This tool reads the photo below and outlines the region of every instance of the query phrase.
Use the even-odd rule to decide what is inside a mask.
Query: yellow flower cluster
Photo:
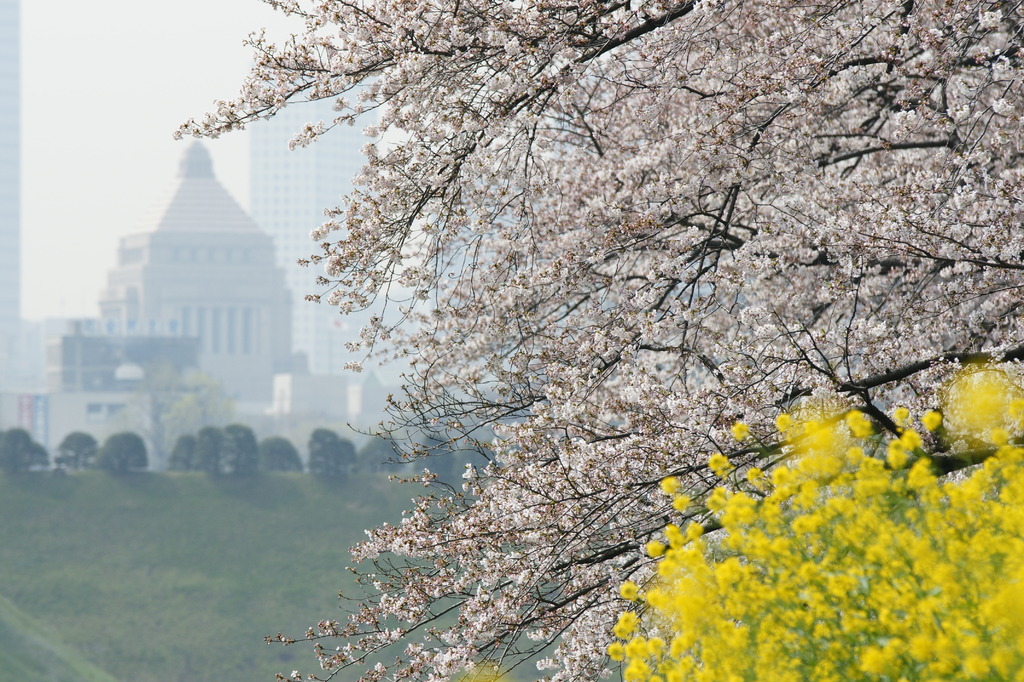
[[[993,431],[1008,431],[1020,428],[1022,414],[1024,410],[1024,393],[1011,376],[997,366],[983,365],[967,369],[943,391],[946,404],[944,419],[946,426],[970,442],[988,441]]]
[[[947,403],[943,411],[979,439],[987,428],[990,457],[967,475],[938,478],[908,411],[901,408],[892,414],[902,433],[884,443],[865,416],[857,412],[811,424],[781,419],[794,458],[767,476],[758,469],[746,475],[754,494],[718,487],[704,502],[723,527],[713,540],[696,524],[666,527],[665,540],[648,544],[650,555],[659,557],[656,578],[648,585],[624,584],[621,595],[635,604],[618,620],[608,655],[622,664],[626,682],[660,682],[746,680],[1024,680],[1024,448],[1016,446],[1024,405],[991,397],[992,390],[1008,392],[1009,383],[969,375],[968,385],[948,388],[964,402],[980,384],[984,399],[1004,413],[987,416],[973,405]],[[942,413],[928,412],[919,421],[931,432],[945,426]],[[678,481],[662,486],[669,495],[679,491]]]

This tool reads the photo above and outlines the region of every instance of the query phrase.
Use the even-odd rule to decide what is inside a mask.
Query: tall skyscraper
[[[317,248],[309,233],[324,221],[324,210],[338,206],[341,196],[351,191],[353,178],[362,165],[361,148],[368,140],[357,126],[334,128],[311,146],[289,151],[288,142],[306,123],[322,121],[329,123],[336,114],[331,109],[331,101],[295,104],[284,109],[269,121],[262,121],[251,127],[251,198],[253,218],[274,240],[279,266],[283,268],[292,297],[293,349],[306,355],[310,372],[317,374],[339,374],[346,362],[358,358],[346,353],[344,343],[355,339],[360,323],[341,317],[335,308],[305,301],[306,294],[318,293],[315,278],[322,271],[315,266],[304,268],[296,264],[298,259],[308,258]]]
[[[18,332],[20,318],[20,55],[19,0],[0,0],[0,336],[12,336]]]

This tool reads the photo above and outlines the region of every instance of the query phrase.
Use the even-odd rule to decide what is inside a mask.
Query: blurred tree
[[[48,453],[39,443],[35,442],[27,431],[21,428],[13,428],[1,434],[0,443],[0,467],[7,473],[23,472],[35,467],[45,467],[49,462]]]
[[[108,437],[98,452],[97,461],[97,467],[115,473],[122,473],[145,469],[148,464],[148,457],[146,445],[142,437],[133,432],[119,432]]]
[[[197,439],[195,435],[185,434],[178,437],[170,454],[168,465],[171,470],[178,471],[192,471],[198,469],[197,453]]]
[[[198,372],[192,372],[182,381],[178,399],[170,407],[164,417],[168,433],[178,435],[195,432],[205,426],[217,426],[228,422],[233,419],[235,410],[233,401],[226,395],[220,382],[205,374]]]
[[[148,366],[123,421],[124,426],[141,434],[152,445],[155,462],[162,463],[179,436],[191,433],[204,426],[223,424],[234,417],[234,403],[225,395],[221,384],[209,376],[198,371],[190,371],[184,376],[168,362],[158,362]]]
[[[294,445],[288,439],[278,436],[272,436],[261,441],[259,445],[260,468],[264,471],[271,472],[280,472],[297,471],[301,472],[303,468],[300,456]]]
[[[58,468],[81,469],[86,469],[94,467],[98,449],[98,443],[92,435],[81,431],[75,431],[66,435],[58,447],[58,455],[53,459]]]
[[[223,458],[225,435],[222,429],[212,426],[206,426],[197,431],[195,456],[196,469],[212,475],[219,475],[223,469]]]
[[[337,433],[328,429],[318,428],[311,435],[309,442],[309,470],[311,474],[326,477],[339,477],[345,475],[355,461],[355,449],[351,442],[340,438]]]
[[[356,460],[359,466],[369,469],[379,469],[384,467],[387,463],[396,460],[396,449],[394,441],[389,438],[378,436],[372,438],[363,445],[359,450]]]
[[[151,444],[156,462],[162,461],[170,444],[170,437],[167,422],[165,418],[172,405],[181,398],[182,380],[177,368],[167,362],[156,362],[145,367],[143,377],[130,401],[126,417],[126,426],[139,433]]]
[[[338,447],[338,456],[340,468],[346,473],[350,472],[354,467],[356,463],[355,448],[352,442],[341,437]]]
[[[251,475],[257,473],[259,466],[259,457],[257,440],[253,431],[250,427],[240,424],[231,424],[224,428],[224,440],[222,454],[222,467],[225,472],[236,475]]]

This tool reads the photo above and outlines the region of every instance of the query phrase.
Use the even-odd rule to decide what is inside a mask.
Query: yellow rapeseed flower
[[[922,423],[928,431],[936,431],[942,423],[942,413],[933,410],[926,413],[920,418]]]
[[[649,679],[651,672],[649,665],[641,659],[630,659],[629,663],[626,667],[623,673],[624,679],[628,682],[642,682]]]
[[[645,658],[648,653],[647,641],[646,637],[640,636],[635,636],[625,644],[625,652],[627,656],[632,659],[641,658]]]
[[[908,451],[912,452],[922,447],[923,445],[923,440],[918,432],[912,429],[906,429],[900,436],[899,440]]]
[[[910,411],[905,407],[896,407],[893,413],[893,418],[897,425],[902,427],[908,424],[910,417]]]
[[[615,636],[621,639],[627,638],[634,632],[639,621],[636,613],[629,611],[624,611],[620,616],[613,630]]]
[[[660,483],[660,489],[667,495],[673,495],[677,493],[680,488],[680,484],[679,479],[673,476],[668,476],[670,477],[663,478]]]
[[[685,538],[686,542],[691,542],[701,537],[704,533],[704,529],[702,525],[696,522],[690,522],[685,529]]]
[[[663,542],[656,540],[652,540],[646,543],[645,548],[647,554],[652,557],[660,557],[666,552],[666,546]]]
[[[894,415],[903,427],[897,439],[866,431],[857,415],[836,421],[820,414],[788,425],[783,461],[768,476],[749,469],[746,478],[764,485],[756,497],[724,483],[706,496],[702,504],[721,519],[722,529],[704,540],[702,525],[692,520],[684,531],[670,523],[664,531],[669,545],[655,539],[647,544],[648,554],[657,558],[655,580],[644,595],[632,581],[619,588],[623,597],[635,597],[644,608],[620,614],[607,655],[623,664],[622,677],[629,682],[846,680],[852,677],[898,680],[1024,679],[1024,543],[1024,448],[1014,445],[1024,430],[1024,401],[1013,415],[1014,399],[990,395],[991,384],[1016,385],[993,369],[989,377],[969,375],[965,389],[954,381],[946,391],[945,415],[932,411],[917,419],[930,432],[942,425],[974,447],[998,428],[996,454],[957,478],[936,476],[924,437],[912,429],[909,410]],[[981,416],[978,403],[1001,406],[1002,414]],[[977,403],[961,410],[950,396]],[[689,511],[694,503],[688,499],[676,509]]]
[[[887,463],[893,469],[899,469],[904,467],[908,460],[909,456],[908,451],[904,443],[900,440],[894,440],[889,442],[887,449]]]
[[[937,480],[932,471],[931,463],[926,459],[920,459],[913,465],[907,478],[907,484],[910,489],[918,489],[935,484]]]
[[[720,478],[724,478],[731,472],[732,468],[728,458],[723,453],[716,453],[709,457],[708,464],[709,467],[714,474]]]
[[[686,541],[684,536],[679,527],[674,524],[668,524],[665,528],[665,532],[666,538],[669,542],[669,546],[674,549],[683,546]]]
[[[873,427],[870,421],[860,410],[851,410],[846,414],[845,421],[852,434],[857,438],[866,438],[873,434]]]
[[[987,440],[992,431],[998,428],[1017,427],[1014,409],[1016,401],[1024,399],[1024,391],[1018,386],[1016,378],[1012,376],[1002,367],[987,365],[967,367],[952,379],[944,389],[944,419],[947,429],[960,437]]]

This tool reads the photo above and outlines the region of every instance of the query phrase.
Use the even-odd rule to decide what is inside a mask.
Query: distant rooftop
[[[203,178],[214,179],[212,159],[209,153],[206,149],[200,142],[196,141],[189,147],[181,161],[179,168],[179,178]]]
[[[255,222],[218,181],[214,174],[212,160],[208,150],[199,142],[195,142],[186,151],[179,166],[178,183],[170,200],[158,215],[156,230],[162,232],[220,232],[243,233],[262,232]]]

